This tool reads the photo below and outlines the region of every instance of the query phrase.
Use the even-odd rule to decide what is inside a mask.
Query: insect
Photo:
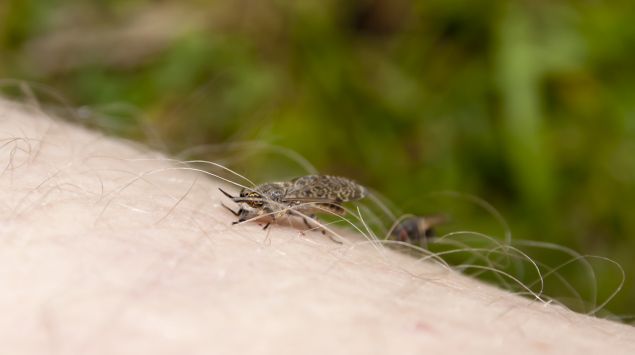
[[[416,216],[408,217],[399,222],[391,231],[388,239],[395,240],[423,247],[426,246],[428,239],[435,236],[435,227],[441,224],[447,223],[449,219],[448,216],[441,214],[433,214],[435,215],[421,216]]]
[[[341,203],[363,199],[367,193],[366,188],[349,179],[343,177],[324,175],[309,175],[296,178],[289,181],[274,182],[262,184],[251,188],[243,188],[237,196],[233,196],[219,188],[222,193],[236,203],[240,204],[240,208],[237,212],[226,206],[222,205],[239,218],[231,224],[234,224],[261,217],[267,217],[270,221],[264,226],[265,230],[275,219],[290,215],[301,216],[305,224],[312,229],[305,216],[314,219],[317,212],[330,212],[342,216],[346,213]]]

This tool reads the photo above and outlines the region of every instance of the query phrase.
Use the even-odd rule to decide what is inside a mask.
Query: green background
[[[94,126],[175,153],[203,144],[216,144],[187,157],[231,157],[226,163],[259,182],[303,174],[298,165],[265,148],[265,143],[290,148],[308,159],[320,172],[351,177],[381,193],[403,212],[419,214],[442,212],[451,214],[453,222],[441,231],[472,230],[503,238],[503,228],[497,220],[465,199],[437,192],[452,191],[478,196],[495,206],[509,224],[515,240],[548,242],[586,253],[612,258],[626,270],[626,285],[605,309],[629,322],[635,306],[635,158],[635,1],[407,1],[403,0],[309,1],[254,0],[232,1],[94,1],[4,0],[0,4],[0,83],[3,94],[29,99],[28,87],[10,79],[26,80],[40,103]],[[618,288],[622,274],[611,262],[589,258],[590,266],[577,261],[557,270],[571,287],[551,276],[546,292],[580,311],[593,310],[593,290],[597,283],[597,305]],[[570,259],[565,253],[525,245],[523,249],[544,266],[556,267]],[[527,263],[497,266],[528,284],[532,277]],[[478,262],[468,256],[448,258],[454,263]],[[465,244],[478,246],[482,241],[466,239]],[[255,142],[259,144],[227,145],[232,142]]]

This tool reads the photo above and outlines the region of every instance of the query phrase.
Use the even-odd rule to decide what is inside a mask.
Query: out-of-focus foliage
[[[251,1],[120,1],[81,2],[38,0],[5,0],[0,3],[0,78],[17,78],[47,85],[74,105],[82,104],[81,116],[119,134],[161,145],[174,153],[201,144],[257,140],[291,148],[310,160],[321,172],[349,176],[383,193],[406,213],[429,213],[445,209],[430,198],[430,192],[450,190],[478,195],[501,210],[517,238],[558,243],[582,252],[610,257],[624,266],[628,278],[624,290],[606,308],[618,314],[631,314],[635,306],[635,172],[635,32],[632,16],[635,12],[635,1],[475,1],[461,0]],[[264,155],[236,167],[258,181],[297,175],[298,171]],[[500,236],[500,227],[493,218],[454,216],[458,229],[473,229]],[[599,299],[607,297],[615,288],[621,275],[613,267],[598,267]],[[547,253],[536,257],[554,266],[567,260]],[[563,271],[565,277],[574,281],[581,276]]]

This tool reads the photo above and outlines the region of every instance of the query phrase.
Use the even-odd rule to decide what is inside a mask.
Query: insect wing
[[[307,202],[339,203],[361,199],[365,196],[366,191],[363,187],[348,179],[340,177],[323,175],[309,175],[292,180],[292,185],[286,193],[285,199],[290,200],[301,200]]]

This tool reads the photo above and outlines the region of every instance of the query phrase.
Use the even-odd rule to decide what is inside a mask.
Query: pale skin
[[[630,326],[575,313],[558,306],[529,300],[481,283],[434,264],[371,245],[354,232],[342,233],[343,244],[335,243],[317,231],[301,232],[302,226],[272,225],[266,232],[255,222],[231,225],[236,218],[220,204],[232,204],[216,189],[220,186],[235,194],[238,189],[198,172],[184,170],[161,154],[53,119],[34,109],[0,100],[0,286],[0,343],[5,354],[340,354],[534,353],[571,354],[635,354],[635,330]]]

